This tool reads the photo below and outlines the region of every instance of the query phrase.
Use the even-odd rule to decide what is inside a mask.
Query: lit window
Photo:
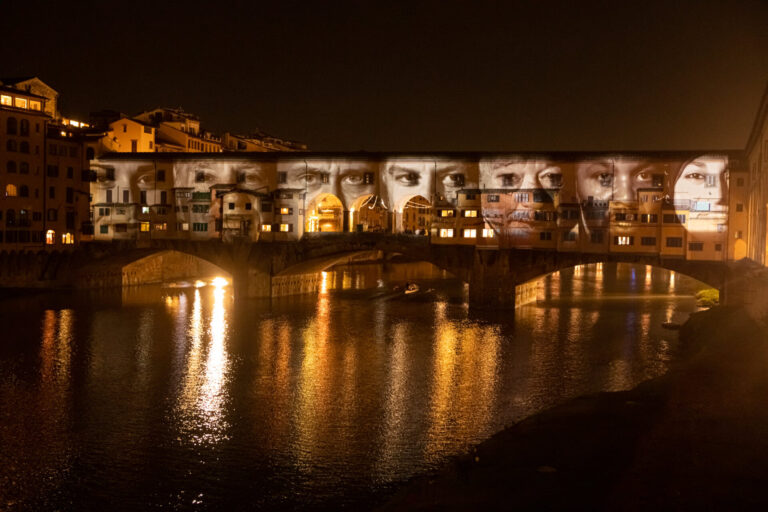
[[[150,212],[150,207],[146,206],[142,206],[141,211],[142,214],[149,214]]]
[[[12,106],[12,97],[7,95],[4,95],[0,96],[0,104],[4,105],[5,106]]]
[[[280,224],[280,231],[283,232],[290,232],[291,225],[289,224]]]
[[[17,195],[17,188],[16,186],[12,184],[8,184],[6,187],[5,192],[6,197],[16,197]]]
[[[142,222],[140,228],[141,232],[149,232],[150,230],[150,223],[148,222]]]
[[[15,97],[14,100],[14,106],[18,108],[22,108],[26,109],[28,105],[27,99],[23,98]]]
[[[261,231],[264,232],[271,232],[272,228],[272,225],[270,224],[262,224],[261,227]]]
[[[184,231],[188,231],[189,229],[189,223],[182,223],[181,226],[181,230]]]
[[[166,231],[167,229],[167,223],[156,223],[155,226],[155,230],[158,231]]]
[[[614,241],[615,245],[622,246],[628,246],[633,245],[633,237],[631,236],[616,236],[615,238],[614,236]]]
[[[51,245],[55,244],[55,231],[53,230],[48,230],[46,233],[46,243],[47,245]]]
[[[486,228],[482,230],[482,234],[483,238],[493,238],[495,234],[493,229]]]
[[[477,210],[465,210],[464,213],[464,217],[477,217]]]
[[[453,217],[454,213],[454,211],[452,210],[441,210],[440,215],[442,217]]]
[[[285,215],[291,214],[291,208],[286,207],[282,207],[281,209],[280,207],[280,214]]]
[[[463,233],[463,237],[466,238],[476,238],[477,234],[477,230],[475,229],[464,229]]]
[[[443,238],[452,238],[454,230],[450,228],[443,228],[441,229],[440,230],[440,237]]]
[[[73,234],[68,232],[69,233],[66,233],[62,234],[62,243],[66,245],[69,245],[74,244],[74,238]]]

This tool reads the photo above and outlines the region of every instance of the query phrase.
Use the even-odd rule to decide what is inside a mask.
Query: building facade
[[[43,234],[45,230],[44,216],[46,191],[44,187],[45,159],[45,143],[46,125],[50,118],[45,112],[45,97],[10,87],[0,87],[0,192],[0,248],[8,250],[35,247],[39,247],[44,244]]]
[[[702,154],[686,152],[658,153],[488,154],[441,154],[435,155],[312,153],[247,153],[197,156],[193,154],[113,154],[92,162],[95,238],[101,240],[161,237],[255,241],[298,240],[307,232],[392,232],[429,236],[433,244],[473,245],[479,248],[519,248],[576,252],[609,252],[658,255],[694,260],[721,261],[734,258],[746,249],[730,241],[744,231],[745,215],[737,216],[733,228],[729,224],[729,212],[744,213],[746,186],[728,187],[731,171],[745,178],[737,153]]]

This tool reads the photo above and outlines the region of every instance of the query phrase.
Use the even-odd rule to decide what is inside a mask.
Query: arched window
[[[9,227],[15,226],[16,221],[15,212],[13,209],[8,209],[6,212],[6,226],[11,226]]]
[[[88,160],[93,160],[95,157],[95,153],[93,148],[92,147],[88,147],[86,151],[86,155]]]
[[[29,143],[25,141],[21,141],[19,145],[19,151],[22,153],[27,153],[27,155],[30,151]]]
[[[51,245],[55,244],[55,231],[53,230],[48,230],[46,233],[46,243],[47,245]]]
[[[28,186],[24,185],[21,185],[19,188],[19,196],[22,197],[29,197],[29,190]]]
[[[29,174],[29,164],[26,162],[20,162],[19,167],[19,174]]]
[[[9,173],[16,173],[17,171],[17,165],[15,161],[9,160],[6,165],[6,171]]]
[[[16,135],[17,133],[17,120],[13,117],[9,117],[7,120],[7,131],[6,129],[7,134],[12,135]]]
[[[58,213],[56,209],[51,208],[47,210],[47,220],[50,221],[57,221],[58,217]]]
[[[17,145],[15,140],[10,140],[10,138],[7,142],[6,146],[8,151],[15,152],[17,149]]]
[[[67,233],[62,234],[62,243],[66,245],[69,245],[74,244],[74,237],[72,233],[67,232]]]
[[[29,121],[23,118],[20,122],[19,127],[20,135],[24,136],[28,136],[29,134]]]
[[[17,195],[17,188],[16,186],[12,184],[8,184],[6,187],[5,191],[6,193],[6,197],[16,197]]]

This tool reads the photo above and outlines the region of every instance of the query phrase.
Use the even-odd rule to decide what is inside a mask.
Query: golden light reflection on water
[[[225,296],[225,291],[220,283],[213,291],[214,300],[208,333],[210,341],[206,362],[204,379],[199,400],[199,408],[209,432],[205,439],[212,441],[219,441],[224,439],[223,433],[227,426],[224,417],[224,406],[226,399],[224,388],[227,381],[227,374],[229,362],[225,344],[227,329],[226,309],[224,304]]]
[[[296,431],[296,441],[293,447],[293,455],[299,468],[308,469],[317,454],[318,444],[315,439],[322,434],[321,430],[326,419],[326,413],[331,391],[328,379],[331,369],[329,363],[330,301],[328,294],[320,294],[318,298],[315,316],[303,330],[301,334],[303,353],[298,375],[296,405],[293,419]]]
[[[424,451],[427,460],[438,460],[448,447],[460,445],[485,433],[496,405],[497,369],[500,344],[500,339],[495,328],[466,323],[448,318],[446,302],[436,302],[434,306],[434,325],[436,329],[434,341],[432,369],[429,400],[430,406]]]
[[[57,312],[49,309],[44,312],[43,317],[41,350],[40,354],[41,364],[41,381],[45,384],[55,384],[57,391],[62,391],[68,387],[70,379],[71,355],[71,345],[73,338],[73,311],[69,309],[64,309]]]
[[[375,470],[378,479],[385,481],[393,480],[397,475],[400,463],[407,440],[403,433],[407,416],[406,402],[408,377],[407,341],[409,337],[407,324],[398,321],[392,328],[392,342],[389,355],[389,371],[386,384],[382,433],[379,453],[376,459]]]
[[[619,391],[626,390],[632,387],[633,382],[631,372],[631,365],[626,359],[617,359],[610,362],[609,369],[608,382],[606,387],[606,391]]]
[[[178,428],[195,443],[217,443],[227,438],[226,431],[228,427],[225,417],[225,406],[227,399],[225,387],[228,381],[229,359],[226,347],[227,331],[227,314],[228,306],[225,302],[228,296],[223,286],[216,286],[213,290],[213,301],[208,329],[205,325],[200,287],[195,289],[188,334],[191,341],[187,359],[182,388],[177,405],[179,420]],[[207,353],[204,351],[207,341]]]

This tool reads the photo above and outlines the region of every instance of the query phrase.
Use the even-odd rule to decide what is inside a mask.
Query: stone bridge
[[[721,290],[721,299],[730,301],[732,293],[729,284],[741,271],[738,263],[691,261],[652,255],[569,253],[544,250],[520,249],[482,250],[472,246],[431,244],[428,237],[402,234],[359,233],[307,234],[299,242],[241,243],[224,243],[216,241],[154,240],[140,242],[87,243],[76,251],[67,253],[23,252],[0,253],[0,287],[62,287],[91,288],[114,287],[152,282],[140,273],[164,272],[175,266],[197,261],[197,270],[215,271],[219,269],[231,275],[236,295],[250,297],[269,297],[294,276],[307,276],[349,259],[351,255],[370,253],[401,254],[409,260],[430,262],[469,284],[470,304],[476,307],[495,308],[514,308],[515,286],[555,271],[581,264],[601,262],[624,262],[651,265],[675,271],[692,277]],[[291,293],[312,291],[317,288],[311,285]]]

